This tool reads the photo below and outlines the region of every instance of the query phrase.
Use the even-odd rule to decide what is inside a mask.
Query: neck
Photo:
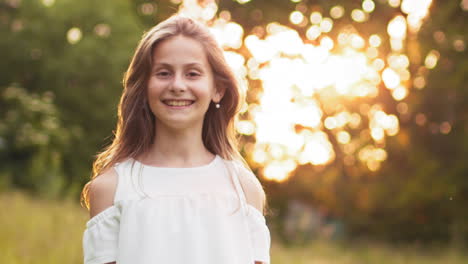
[[[149,165],[165,167],[193,167],[207,164],[214,158],[214,154],[208,151],[204,145],[202,139],[202,126],[196,129],[192,127],[185,129],[172,129],[161,126],[156,126],[154,143],[148,152],[141,157],[142,162]]]

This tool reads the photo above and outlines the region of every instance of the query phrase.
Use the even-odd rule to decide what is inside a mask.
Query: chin
[[[163,121],[162,121],[158,119],[156,124],[164,124],[161,126],[170,130],[181,130],[192,129],[198,127],[202,127],[203,121],[204,120],[198,121],[183,119],[171,119]]]

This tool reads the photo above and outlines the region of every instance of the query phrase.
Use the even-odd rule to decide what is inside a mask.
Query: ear
[[[217,87],[215,92],[212,98],[212,99],[215,103],[219,103],[223,97],[225,93],[226,89],[223,87]]]

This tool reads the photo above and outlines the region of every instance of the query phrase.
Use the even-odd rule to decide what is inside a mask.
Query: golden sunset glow
[[[431,0],[410,1],[388,0],[388,5],[401,11],[408,16],[398,15],[389,20],[386,30],[387,35],[372,34],[365,37],[351,24],[346,27],[334,28],[334,20],[347,16],[357,23],[363,23],[370,19],[376,3],[371,0],[362,1],[362,9],[345,10],[343,6],[334,6],[328,10],[306,12],[301,9],[289,13],[289,22],[297,27],[304,27],[304,35],[300,35],[295,29],[277,22],[271,22],[264,27],[264,36],[244,32],[243,27],[231,19],[230,15],[223,11],[216,17],[217,6],[214,0],[199,1],[185,0],[180,7],[181,13],[209,23],[212,31],[221,46],[226,49],[225,56],[229,64],[235,71],[242,87],[249,93],[249,80],[260,80],[261,84],[242,110],[244,118],[236,123],[238,133],[255,138],[254,143],[248,143],[248,158],[257,164],[265,178],[278,181],[287,179],[298,166],[308,164],[316,166],[329,164],[335,160],[338,152],[343,152],[344,164],[350,166],[360,163],[371,171],[377,171],[388,157],[384,146],[387,137],[396,136],[401,128],[398,116],[390,113],[379,104],[361,103],[363,99],[375,98],[385,90],[398,104],[396,112],[406,114],[409,108],[404,101],[413,86],[421,90],[425,84],[424,76],[411,76],[409,69],[411,62],[405,51],[405,41],[409,35],[418,31],[424,19],[428,14]],[[436,67],[440,54],[434,50],[427,54],[422,66],[431,69]],[[440,133],[449,133],[451,128],[448,122],[440,126]],[[384,55],[379,47],[390,44],[391,52]],[[419,115],[415,121],[421,125],[426,120]],[[237,1],[242,4],[250,1]]]

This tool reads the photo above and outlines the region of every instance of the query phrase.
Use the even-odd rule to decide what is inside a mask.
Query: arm
[[[90,204],[90,219],[107,208],[113,205],[113,201],[117,184],[117,174],[114,169],[109,169],[102,174],[95,178],[90,185],[90,198],[89,196]],[[109,262],[104,264],[116,264],[115,260],[114,262]]]
[[[88,193],[89,205],[89,214],[90,220],[83,235],[83,247],[84,263],[94,263],[99,259],[102,261],[98,264],[116,264],[117,257],[120,209],[114,206],[114,198],[117,187],[117,172],[112,168],[105,171],[90,181]]]
[[[239,175],[241,186],[244,192],[246,197],[247,203],[254,207],[263,214],[264,213],[264,209],[266,202],[266,195],[260,182],[256,176],[249,170],[245,168],[241,168]]]
[[[266,195],[260,182],[258,179],[249,169],[241,167],[239,173],[239,177],[241,185],[246,197],[247,203],[251,205],[257,209],[260,213],[264,214],[264,208],[266,204]],[[267,263],[259,260],[254,260],[254,264],[265,264]]]
[[[93,179],[90,185],[89,195],[90,209],[90,219],[107,208],[113,205],[113,201],[117,185],[117,174],[113,168],[112,168],[105,171],[105,172]]]

